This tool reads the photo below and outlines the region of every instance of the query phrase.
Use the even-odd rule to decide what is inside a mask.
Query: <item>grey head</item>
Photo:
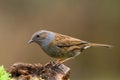
[[[52,40],[54,39],[55,35],[55,33],[50,31],[45,30],[41,30],[39,31],[34,33],[28,43],[30,43],[34,42],[38,44],[42,47],[47,47]]]

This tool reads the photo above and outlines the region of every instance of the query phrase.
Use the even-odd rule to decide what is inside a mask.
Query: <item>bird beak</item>
[[[31,38],[28,42],[29,45],[31,43],[34,42]]]

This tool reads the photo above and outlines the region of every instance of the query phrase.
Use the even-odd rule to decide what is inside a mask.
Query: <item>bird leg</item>
[[[68,58],[65,59],[63,58],[61,59],[57,59],[56,61],[56,65],[58,65],[58,66],[63,63],[69,60],[74,58],[75,57],[72,57]]]

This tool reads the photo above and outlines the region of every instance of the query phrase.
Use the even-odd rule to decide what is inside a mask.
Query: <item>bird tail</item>
[[[114,47],[112,45],[102,44],[93,43],[89,43],[89,46],[94,47],[104,47],[109,48]]]

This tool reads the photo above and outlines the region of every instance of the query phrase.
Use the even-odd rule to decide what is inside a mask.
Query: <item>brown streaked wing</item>
[[[51,45],[55,45],[59,47],[67,47],[80,45],[88,43],[85,41],[83,41],[79,39],[73,38],[69,36],[60,34],[58,33],[57,32],[55,38],[52,42]]]

